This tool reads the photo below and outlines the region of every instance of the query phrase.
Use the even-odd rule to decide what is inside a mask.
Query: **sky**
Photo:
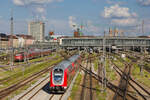
[[[0,11],[0,32],[6,33],[9,34],[10,32],[10,23],[11,11],[13,12],[14,22],[14,33],[17,34],[27,34],[28,32],[28,22],[32,21],[33,20],[41,20],[46,23],[44,24],[46,25],[45,30],[45,35],[47,35],[49,31],[54,31],[56,35],[57,34],[66,35],[73,35],[74,30],[82,25],[83,26],[82,31],[85,35],[97,35],[95,36],[103,35],[104,31],[108,32],[109,28],[115,29],[116,28],[124,32],[124,35],[129,36],[146,35],[150,35],[150,0],[1,0],[0,3],[1,8]],[[144,22],[143,26],[144,30],[144,34],[142,31],[142,23]]]

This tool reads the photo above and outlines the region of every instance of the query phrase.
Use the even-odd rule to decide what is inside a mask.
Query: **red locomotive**
[[[74,76],[76,71],[77,71],[78,67],[78,64],[80,60],[80,56],[79,55],[75,55],[73,56],[67,60],[63,61],[57,65],[51,70],[50,75],[50,85],[49,89],[50,87],[50,92],[54,92],[58,91],[56,92],[61,91],[65,91],[71,82],[71,80],[72,80]]]
[[[26,59],[31,59],[39,57],[42,55],[43,56],[49,55],[51,52],[51,50],[49,49],[45,50],[38,50],[30,51],[27,53],[23,52],[15,54],[14,57],[14,61],[23,61],[25,58],[26,56]]]

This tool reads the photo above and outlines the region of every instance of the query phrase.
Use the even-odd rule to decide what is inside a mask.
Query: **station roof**
[[[34,38],[30,35],[18,34],[15,36],[21,37],[25,39],[32,39]]]
[[[8,38],[12,38],[10,37],[12,36],[13,40],[14,39],[18,39],[19,38],[15,35],[12,35],[14,36],[10,35],[8,35]]]
[[[104,39],[102,38],[109,39],[150,39],[150,37],[146,36],[147,37],[141,37],[137,36],[139,37],[135,37],[121,36],[113,36],[115,37],[105,36],[106,37],[102,36],[87,36],[83,37],[65,37],[62,39]]]

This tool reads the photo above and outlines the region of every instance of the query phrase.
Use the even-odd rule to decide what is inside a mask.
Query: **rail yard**
[[[149,11],[150,5],[150,0],[71,0],[1,0],[0,5],[1,7],[0,12],[0,100],[150,100],[150,15]]]
[[[0,93],[0,99],[3,100],[7,99],[14,100],[38,100],[36,99],[43,100],[41,99],[48,100],[106,100],[150,100],[150,90],[149,92],[150,84],[150,76],[149,72],[150,67],[149,62],[149,55],[142,52],[132,51],[105,51],[105,60],[102,51],[97,52],[91,51],[79,51],[75,49],[70,49],[66,51],[61,50],[57,51],[57,50],[47,54],[41,56],[40,53],[40,57],[36,57],[28,59],[28,63],[26,60],[14,61],[14,66],[11,68],[9,68],[9,65],[3,63],[1,69],[1,77],[0,82],[1,86]],[[55,76],[51,71],[56,69],[59,65],[63,66],[66,65],[64,68],[68,68],[67,71],[67,79],[65,79],[65,75],[62,77]],[[61,80],[66,80],[67,84],[65,85],[56,85],[55,87],[53,82],[56,78],[55,84]],[[74,58],[69,58],[77,54],[81,55],[80,56],[80,60],[75,61]],[[61,75],[60,71],[62,70],[58,69],[56,75]],[[40,69],[41,68],[37,66],[46,66]],[[41,70],[33,71],[36,68]],[[72,65],[72,68],[68,67]],[[59,69],[64,67],[58,67]],[[54,86],[53,90],[51,86]],[[64,64],[69,63],[71,64]]]
[[[18,53],[14,54],[14,58],[18,58],[17,61],[14,59],[14,65],[11,67],[7,64],[5,60],[1,60],[1,64],[0,90],[0,99],[3,100],[7,99],[10,100],[150,100],[150,76],[149,53],[141,52],[130,50],[127,51],[123,50],[106,50],[105,53],[103,49],[98,52],[93,49],[89,49],[79,50],[75,48],[64,49],[50,51],[49,49],[44,50],[45,53],[39,52],[39,50],[31,56],[31,53]],[[3,59],[8,55],[4,54],[0,58]],[[16,57],[18,55],[21,57]]]

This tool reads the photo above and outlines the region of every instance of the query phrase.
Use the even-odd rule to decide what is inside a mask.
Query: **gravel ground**
[[[25,94],[38,84],[42,81],[47,77],[50,75],[48,73],[48,75],[40,79],[38,80],[40,81],[38,81],[34,84],[30,86],[27,90],[25,90],[20,94],[11,99],[12,100],[18,100],[18,98],[19,98]],[[38,87],[32,90],[34,91],[31,92],[21,100],[28,100],[28,98],[40,88],[42,88],[47,82],[48,84],[49,79],[47,79],[47,80],[42,83],[44,84],[42,84]]]

